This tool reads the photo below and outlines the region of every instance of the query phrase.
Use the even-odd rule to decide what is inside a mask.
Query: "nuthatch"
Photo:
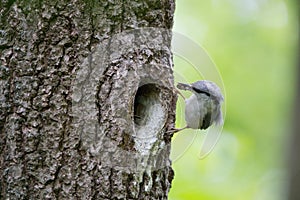
[[[181,90],[188,90],[194,93],[190,97],[185,100],[185,113],[186,127],[179,129],[174,129],[174,133],[182,130],[186,128],[199,129],[206,129],[213,124],[219,125],[223,125],[223,120],[222,116],[221,105],[224,99],[220,89],[215,83],[206,80],[202,80],[191,84],[178,83],[177,88]]]

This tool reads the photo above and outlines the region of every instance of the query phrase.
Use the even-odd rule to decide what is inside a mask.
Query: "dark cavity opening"
[[[134,122],[136,126],[146,126],[151,120],[155,115],[156,110],[156,106],[154,105],[160,104],[159,99],[159,90],[156,86],[155,84],[147,84],[139,87],[136,94],[134,102]]]

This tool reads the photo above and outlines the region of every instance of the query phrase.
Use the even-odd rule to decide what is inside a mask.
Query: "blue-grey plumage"
[[[184,128],[201,129],[206,129],[213,124],[219,125],[223,124],[223,120],[222,116],[221,105],[224,99],[220,89],[216,84],[210,81],[203,80],[190,84],[178,83],[177,88],[183,90],[188,90],[194,93],[190,97],[185,100],[185,118],[187,126]],[[180,130],[182,129],[177,129]]]

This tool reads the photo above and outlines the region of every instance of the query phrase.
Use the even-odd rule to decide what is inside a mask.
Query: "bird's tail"
[[[192,89],[191,85],[182,83],[178,83],[177,86],[178,89],[183,90],[192,90]]]

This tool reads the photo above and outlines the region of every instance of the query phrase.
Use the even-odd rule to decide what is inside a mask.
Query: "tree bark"
[[[0,4],[0,150],[0,199],[166,199],[173,179],[173,172],[169,158],[171,135],[166,131],[174,126],[176,96],[173,92],[173,83],[172,54],[170,50],[171,33],[174,9],[174,0],[164,0],[129,1],[121,0],[78,0],[72,1],[38,0],[26,1],[2,0]]]

